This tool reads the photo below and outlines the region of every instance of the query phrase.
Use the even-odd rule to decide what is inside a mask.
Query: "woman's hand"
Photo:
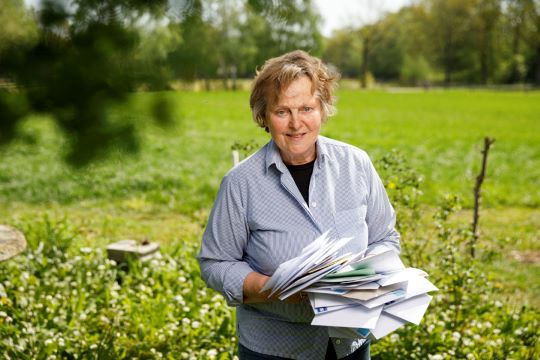
[[[260,291],[271,277],[269,277],[256,272],[250,272],[246,277],[243,284],[243,302],[248,304],[251,303],[256,303],[269,302],[274,300],[268,297],[270,290],[261,293]]]
[[[246,277],[243,284],[243,302],[247,304],[254,303],[261,303],[265,302],[282,301],[275,295],[269,297],[271,289],[261,293],[260,291],[271,277],[255,272],[251,272]],[[308,301],[305,293],[301,292],[293,295],[284,300],[284,302],[292,304],[299,304]]]

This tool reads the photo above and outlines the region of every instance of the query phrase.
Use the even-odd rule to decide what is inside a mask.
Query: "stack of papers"
[[[331,240],[326,232],[303,250],[301,255],[279,266],[262,291],[271,289],[270,296],[276,295],[282,300],[300,291],[308,292],[311,305],[315,314],[312,325],[327,326],[331,337],[354,338],[371,336],[378,339],[392,332],[407,323],[419,324],[432,298],[427,292],[439,290],[426,278],[428,273],[414,268],[405,268],[397,253],[392,250],[387,250],[371,255],[344,253],[340,251],[351,239]]]
[[[351,253],[341,254],[341,251],[352,238],[344,238],[336,241],[330,238],[327,231],[309,245],[304,248],[301,255],[286,262],[281,264],[269,280],[261,290],[262,292],[272,289],[269,296],[277,295],[282,300],[304,289],[323,278],[326,275],[341,268],[346,264],[356,259]]]

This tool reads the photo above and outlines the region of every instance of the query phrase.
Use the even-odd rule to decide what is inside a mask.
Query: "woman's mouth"
[[[300,133],[298,134],[287,134],[287,138],[288,137],[294,140],[298,140],[302,138],[305,134],[306,133]]]

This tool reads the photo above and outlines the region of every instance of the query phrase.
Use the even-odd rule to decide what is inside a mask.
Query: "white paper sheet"
[[[402,289],[396,289],[398,290],[391,291],[391,292],[373,299],[366,301],[361,301],[359,300],[360,303],[366,307],[371,308],[377,307],[392,302],[394,302],[404,297],[405,297],[406,291]]]
[[[325,313],[334,311],[341,310],[354,305],[348,304],[347,305],[343,305],[327,307],[314,307],[314,313],[317,314]]]
[[[375,328],[371,330],[372,335],[377,339],[379,339],[405,325],[406,321],[392,316],[383,312],[382,312],[378,320]]]
[[[366,289],[360,290],[357,288],[353,289],[348,293],[343,295],[343,297],[356,300],[367,301],[378,297],[386,294],[398,289],[402,289],[405,290],[407,286],[407,282],[403,282],[401,283],[397,283],[376,289],[368,290]]]
[[[387,286],[396,283],[400,282],[407,281],[412,278],[421,277],[426,277],[427,273],[419,269],[413,268],[406,268],[406,269],[399,271],[394,272],[389,274],[382,279],[378,281],[379,285],[383,286]]]
[[[339,310],[316,315],[312,321],[312,325],[359,328],[366,328],[370,329],[375,328],[377,321],[381,314],[382,310],[382,306],[377,308],[369,309],[361,305],[356,306],[352,306]]]
[[[387,306],[384,307],[383,312],[394,316],[401,319],[418,325],[423,317],[431,301],[432,296],[425,294],[420,295],[416,296],[398,303]]]
[[[405,267],[399,257],[399,254],[394,251],[389,249],[377,254],[373,254],[369,255],[358,261],[347,266],[340,270],[340,271],[344,272],[349,271],[357,267],[364,266],[374,270],[377,273],[381,273],[395,271],[405,269]]]
[[[339,295],[321,294],[315,294],[314,299],[315,307],[325,307],[345,305],[352,304],[358,304],[353,299],[349,299],[345,297]]]

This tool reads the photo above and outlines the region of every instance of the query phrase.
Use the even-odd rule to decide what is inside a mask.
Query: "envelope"
[[[384,312],[382,312],[376,324],[375,328],[371,330],[371,334],[377,339],[379,339],[405,325],[406,321],[395,317]]]
[[[384,307],[383,312],[391,315],[406,321],[419,325],[419,324],[431,301],[432,296],[426,294],[422,294],[402,301],[401,302]]]
[[[381,315],[382,311],[382,306],[375,308],[369,309],[361,305],[352,306],[339,310],[315,315],[311,325],[340,327],[363,328],[371,329],[375,328],[377,321]]]
[[[347,298],[359,300],[366,301],[376,298],[398,289],[406,289],[407,285],[407,282],[401,282],[403,283],[398,283],[390,285],[384,287],[380,287],[377,289],[368,290],[364,289],[364,290],[353,289],[347,293],[342,296]]]

